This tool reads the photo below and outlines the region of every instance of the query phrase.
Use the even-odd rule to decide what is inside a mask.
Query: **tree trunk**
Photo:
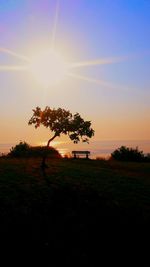
[[[57,135],[56,134],[51,138],[49,139],[47,143],[46,150],[44,153],[42,160],[41,167],[44,171],[45,168],[49,168],[48,167],[46,163],[47,156],[49,147],[50,146],[50,142],[54,140],[55,139]]]

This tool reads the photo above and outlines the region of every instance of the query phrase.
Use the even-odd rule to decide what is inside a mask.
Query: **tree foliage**
[[[56,109],[52,109],[48,106],[43,110],[42,111],[40,107],[35,107],[37,108],[33,109],[33,114],[30,120],[29,121],[29,125],[34,124],[35,128],[37,128],[41,125],[42,125],[49,129],[53,134],[53,135],[48,141],[47,147],[50,143],[54,138],[61,136],[59,135],[63,134],[68,135],[71,140],[75,143],[78,143],[79,141],[88,142],[90,138],[94,135],[94,131],[91,127],[91,122],[89,121],[84,121],[84,119],[78,114],[80,113],[75,113],[73,116],[70,111],[60,108]]]
[[[135,149],[133,148],[129,148],[125,146],[121,146],[121,147],[117,149],[112,153],[111,152],[111,157],[114,159],[122,161],[138,161],[136,162],[144,161],[145,159],[143,152],[144,151],[139,151],[137,147]]]

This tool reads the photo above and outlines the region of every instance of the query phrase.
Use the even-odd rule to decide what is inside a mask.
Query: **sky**
[[[0,144],[17,143],[21,140],[33,144],[39,144],[46,141],[51,134],[46,128],[36,129],[32,126],[28,126],[28,122],[32,114],[32,109],[39,105],[42,109],[47,105],[53,108],[61,107],[69,110],[73,113],[79,112],[82,117],[91,121],[95,132],[94,140],[150,140],[150,107],[149,103],[150,93],[150,0],[62,0],[58,1],[52,0],[0,0],[0,126]],[[66,62],[73,63],[83,62],[84,64],[73,69],[74,77],[68,76],[59,83],[46,87],[38,82],[29,71],[16,71],[2,70],[2,66],[23,66],[27,63],[15,55],[18,54],[30,58],[48,49],[51,45],[53,36],[55,50],[65,58]],[[67,140],[62,136],[60,140]],[[14,52],[9,54],[8,49]],[[101,62],[106,64],[97,64]]]

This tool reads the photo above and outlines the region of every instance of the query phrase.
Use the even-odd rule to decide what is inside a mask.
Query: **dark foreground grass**
[[[11,251],[14,259],[18,259],[19,255],[22,255],[22,261],[20,265],[31,257],[33,261],[47,260],[49,266],[59,266],[64,264],[66,266],[107,266],[108,262],[112,265],[117,264],[120,266],[126,265],[136,266],[137,262],[142,266],[149,266],[149,239],[150,217],[150,163],[123,163],[108,161],[62,159],[50,160],[48,168],[44,174],[40,168],[40,159],[5,159],[0,159],[0,233],[1,257],[5,251],[8,256]]]

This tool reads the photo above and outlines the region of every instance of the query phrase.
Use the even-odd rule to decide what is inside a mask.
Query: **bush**
[[[11,148],[9,154],[8,152],[8,156],[17,157],[23,156],[27,156],[29,153],[30,146],[25,142],[20,141],[20,143],[16,145],[17,146]]]
[[[134,149],[135,148],[130,148],[123,146],[121,146],[121,147],[117,149],[112,153],[111,154],[111,158],[116,160],[123,161],[133,161],[140,162],[145,160],[145,158],[143,152],[144,151],[139,151],[137,147]]]
[[[53,147],[49,147],[47,150],[47,147],[37,146],[33,147],[26,143],[21,141],[21,142],[14,147],[13,146],[8,154],[9,157],[41,157],[47,153],[47,157],[61,158],[61,156],[59,152],[55,149]]]

